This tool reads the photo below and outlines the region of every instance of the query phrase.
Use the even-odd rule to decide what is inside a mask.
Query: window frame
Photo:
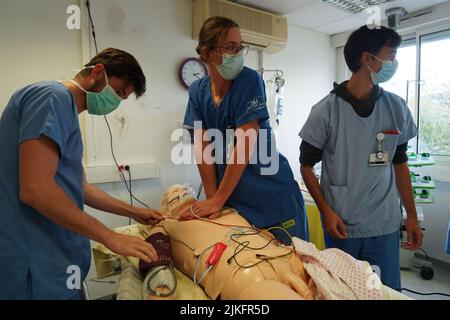
[[[411,36],[416,38],[416,75],[417,79],[421,79],[421,64],[422,66],[421,46],[423,37],[435,33],[444,32],[442,31],[450,30],[450,21],[433,27],[423,28],[417,30],[413,33],[406,35],[401,34],[404,40],[411,39]],[[432,154],[437,164],[421,170],[434,177],[432,178],[438,181],[450,182],[450,155],[440,155]],[[416,81],[416,87],[417,97],[415,103],[415,115],[414,113],[415,120],[419,129],[420,121],[419,123],[420,115],[420,98],[421,90],[419,81]],[[416,151],[418,151],[419,143],[419,134],[416,138]]]

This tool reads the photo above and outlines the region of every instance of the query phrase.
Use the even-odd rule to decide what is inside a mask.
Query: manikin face
[[[197,200],[195,196],[195,193],[192,188],[186,185],[173,185],[167,189],[162,198],[160,212],[167,217],[177,219],[181,210],[177,210],[183,207],[195,203]]]

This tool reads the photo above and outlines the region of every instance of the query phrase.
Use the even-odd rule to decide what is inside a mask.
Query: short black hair
[[[98,64],[103,64],[105,68],[106,74],[110,77],[114,76],[116,77],[125,79],[133,85],[136,96],[139,97],[145,93],[146,89],[146,78],[137,60],[130,54],[122,50],[113,48],[107,48],[101,52],[85,65],[85,67],[90,66],[94,66]],[[91,69],[84,69],[80,74],[85,77],[91,73]]]
[[[376,56],[385,45],[392,48],[398,48],[402,42],[401,37],[395,30],[382,26],[379,28],[370,29],[365,25],[352,33],[349,38],[344,48],[344,55],[348,68],[353,72],[357,72],[361,67],[361,56],[364,52],[368,52]]]

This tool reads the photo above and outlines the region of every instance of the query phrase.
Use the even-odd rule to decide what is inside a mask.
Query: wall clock
[[[209,74],[205,63],[198,58],[189,58],[184,60],[181,64],[179,68],[179,77],[180,81],[185,88],[189,88],[190,85],[195,81]]]

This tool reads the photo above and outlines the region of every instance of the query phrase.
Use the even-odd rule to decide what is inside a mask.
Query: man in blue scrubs
[[[157,259],[154,247],[141,239],[113,232],[83,211],[84,204],[97,209],[132,218],[147,224],[162,219],[155,210],[138,208],[111,197],[85,180],[82,165],[83,149],[78,114],[87,109],[90,114],[100,115],[107,114],[119,106],[120,102],[134,92],[139,96],[145,92],[145,78],[137,61],[129,53],[116,49],[106,49],[91,60],[73,80],[62,83],[54,82],[38,82],[21,89],[14,93],[2,115],[0,122],[0,145],[2,152],[0,159],[0,299],[82,299],[81,284],[90,268],[90,239],[102,243],[117,254],[134,256],[149,261]]]
[[[380,268],[382,281],[387,285],[394,288],[400,288],[399,244],[399,233],[402,217],[398,194],[407,212],[407,242],[402,245],[407,249],[415,250],[421,246],[423,236],[419,226],[413,197],[406,153],[408,141],[417,135],[417,129],[407,105],[401,98],[382,89],[378,84],[389,80],[397,69],[396,52],[401,42],[400,36],[393,30],[383,27],[379,29],[370,29],[364,26],[352,34],[348,40],[344,52],[347,65],[353,73],[351,79],[339,85],[327,96],[312,108],[311,113],[300,133],[302,139],[300,160],[302,176],[321,213],[326,235],[327,246],[341,249],[358,259],[367,261]],[[322,160],[322,169],[320,187],[313,171],[314,165]]]

